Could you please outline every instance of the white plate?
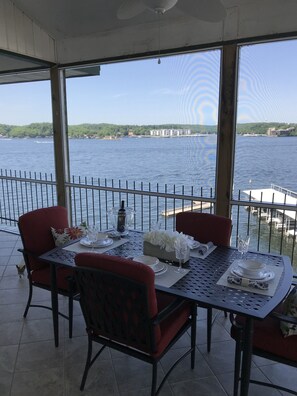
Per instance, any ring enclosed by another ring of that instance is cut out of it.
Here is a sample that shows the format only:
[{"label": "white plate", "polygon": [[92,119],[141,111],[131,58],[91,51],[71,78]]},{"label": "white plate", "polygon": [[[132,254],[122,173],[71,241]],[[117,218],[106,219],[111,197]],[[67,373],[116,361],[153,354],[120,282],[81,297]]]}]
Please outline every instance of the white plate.
[{"label": "white plate", "polygon": [[160,275],[166,272],[168,268],[167,265],[167,264],[160,262],[158,258],[150,256],[143,255],[132,258],[134,259],[132,260],[138,262],[148,265],[151,269],[152,268],[155,273],[155,275]]},{"label": "white plate", "polygon": [[162,264],[163,268],[157,272],[155,270],[155,276],[158,276],[163,274],[167,272],[168,268],[168,265],[164,263],[160,263],[158,264]]},{"label": "white plate", "polygon": [[145,255],[139,255],[141,256],[134,257],[133,260],[134,261],[140,262],[147,265],[152,266],[152,267],[157,265],[159,263],[159,259],[156,257]]},{"label": "white plate", "polygon": [[275,272],[271,271],[266,270],[261,273],[263,275],[259,275],[256,277],[247,277],[239,267],[235,267],[231,269],[231,273],[234,275],[239,276],[246,279],[258,281],[263,281],[261,282],[273,280],[275,276]]},{"label": "white plate", "polygon": [[113,244],[113,240],[111,238],[101,239],[93,243],[88,240],[88,238],[83,238],[80,240],[80,244],[86,247],[96,248],[100,248],[107,247]]},{"label": "white plate", "polygon": [[151,267],[154,270],[155,274],[160,274],[158,273],[163,272],[166,266],[166,264],[164,263],[159,262],[159,263]]}]

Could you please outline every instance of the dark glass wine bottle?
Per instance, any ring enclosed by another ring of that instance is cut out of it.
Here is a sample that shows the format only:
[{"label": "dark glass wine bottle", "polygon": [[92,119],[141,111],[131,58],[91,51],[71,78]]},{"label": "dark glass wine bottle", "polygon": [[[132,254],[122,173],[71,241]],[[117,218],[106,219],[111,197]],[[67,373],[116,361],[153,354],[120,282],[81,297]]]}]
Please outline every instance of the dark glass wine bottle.
[{"label": "dark glass wine bottle", "polygon": [[124,207],[124,201],[121,201],[121,206],[118,212],[117,230],[118,232],[123,233],[125,230],[126,215],[126,211]]}]

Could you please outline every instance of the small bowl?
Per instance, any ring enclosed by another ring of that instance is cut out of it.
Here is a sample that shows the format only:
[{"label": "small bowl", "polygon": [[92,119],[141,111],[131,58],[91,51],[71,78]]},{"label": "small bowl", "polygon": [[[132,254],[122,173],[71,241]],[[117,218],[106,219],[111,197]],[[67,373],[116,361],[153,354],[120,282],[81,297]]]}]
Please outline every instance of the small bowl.
[{"label": "small bowl", "polygon": [[97,235],[97,240],[106,240],[108,238],[108,234],[104,232],[98,232]]},{"label": "small bowl", "polygon": [[144,255],[142,255],[133,258],[133,261],[136,261],[152,267],[153,267],[159,263],[159,259],[156,257]]},{"label": "small bowl", "polygon": [[255,276],[260,275],[263,270],[265,269],[266,265],[265,263],[257,262],[259,261],[249,260],[241,260],[238,262],[238,266],[241,270],[244,275],[249,276]]}]

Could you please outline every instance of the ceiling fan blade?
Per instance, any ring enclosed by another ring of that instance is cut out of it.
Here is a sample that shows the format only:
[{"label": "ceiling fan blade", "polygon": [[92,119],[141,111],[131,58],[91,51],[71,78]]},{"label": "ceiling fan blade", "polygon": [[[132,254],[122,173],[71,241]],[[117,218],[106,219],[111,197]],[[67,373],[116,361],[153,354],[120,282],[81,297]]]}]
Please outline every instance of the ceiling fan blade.
[{"label": "ceiling fan blade", "polygon": [[180,10],[189,15],[191,15],[201,20],[211,22],[218,22],[224,19],[226,15],[226,11],[220,0],[180,0],[176,5]]},{"label": "ceiling fan blade", "polygon": [[132,18],[138,15],[143,12],[146,8],[146,7],[141,0],[124,0],[118,9],[117,14],[117,18],[121,20],[124,20]]}]

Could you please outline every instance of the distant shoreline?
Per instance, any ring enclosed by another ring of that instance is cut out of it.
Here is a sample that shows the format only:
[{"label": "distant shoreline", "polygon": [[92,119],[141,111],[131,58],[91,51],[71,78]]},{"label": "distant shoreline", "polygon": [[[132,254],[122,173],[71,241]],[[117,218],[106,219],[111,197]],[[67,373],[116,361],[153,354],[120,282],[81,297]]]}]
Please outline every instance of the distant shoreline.
[{"label": "distant shoreline", "polygon": [[[184,138],[203,137],[216,136],[218,133],[210,133],[206,134],[195,134],[179,136],[159,136],[137,135],[133,136],[107,137],[97,137],[93,136],[87,137],[67,136],[71,140],[96,140],[115,141],[123,139],[169,139]],[[53,140],[53,136],[47,136],[25,137],[8,137],[10,138],[0,136],[0,141],[8,141],[16,139],[27,140]],[[238,134],[237,132],[237,136],[245,138],[255,138],[259,137],[270,138],[278,138],[293,137],[297,137],[296,135],[278,136],[269,136],[265,134]]]},{"label": "distant shoreline", "polygon": [[[98,124],[86,124],[76,125],[68,125],[68,137],[80,139],[97,139],[116,140],[120,138],[129,137],[188,137],[217,135],[218,125],[184,124],[139,125],[122,125],[102,123]],[[267,123],[252,123],[236,124],[237,135],[246,136],[250,137],[279,135],[284,136],[297,136],[297,124],[279,123],[275,122]],[[30,123],[32,124],[21,126],[0,124],[0,138],[33,138],[37,139],[53,137],[53,125],[50,123]]]}]

